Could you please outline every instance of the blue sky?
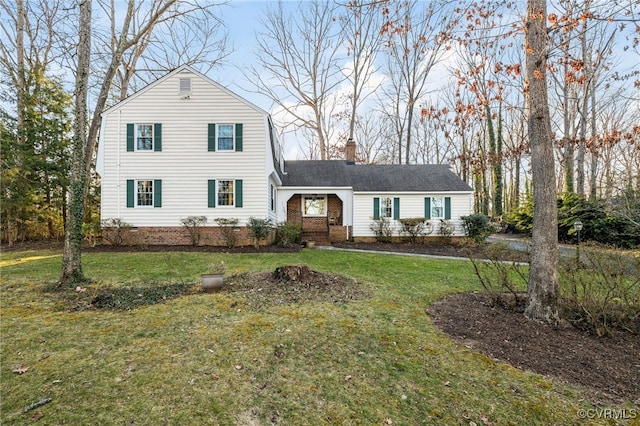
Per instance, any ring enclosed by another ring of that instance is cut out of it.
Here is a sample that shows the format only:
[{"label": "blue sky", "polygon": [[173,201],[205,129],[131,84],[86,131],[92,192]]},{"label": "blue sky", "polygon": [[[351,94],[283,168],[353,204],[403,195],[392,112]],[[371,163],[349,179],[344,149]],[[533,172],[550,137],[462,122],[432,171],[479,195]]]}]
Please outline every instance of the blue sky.
[{"label": "blue sky", "polygon": [[[251,86],[244,77],[240,69],[248,66],[256,61],[256,32],[262,31],[259,21],[265,10],[271,4],[276,4],[276,2],[267,0],[262,1],[250,0],[234,0],[222,8],[222,18],[228,30],[231,44],[235,47],[235,51],[225,60],[225,65],[209,73],[209,77],[222,84],[251,102],[268,111],[271,109],[271,101],[264,96],[250,91]],[[296,5],[295,1],[288,2],[292,6]]]}]

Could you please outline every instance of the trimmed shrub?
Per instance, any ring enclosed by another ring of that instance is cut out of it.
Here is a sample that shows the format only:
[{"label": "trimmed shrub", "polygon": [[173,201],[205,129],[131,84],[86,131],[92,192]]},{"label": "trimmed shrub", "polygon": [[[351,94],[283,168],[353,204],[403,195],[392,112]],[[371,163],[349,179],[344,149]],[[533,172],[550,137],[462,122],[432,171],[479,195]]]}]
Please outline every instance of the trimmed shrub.
[{"label": "trimmed shrub", "polygon": [[412,243],[421,242],[424,236],[429,234],[432,232],[433,228],[426,218],[422,217],[423,218],[406,218],[398,219],[401,225],[400,236],[404,236]]},{"label": "trimmed shrub", "polygon": [[[124,244],[125,234],[132,228],[131,224],[125,222],[118,218],[109,218],[102,221],[103,235],[103,239],[107,241],[110,244],[116,246],[120,246]],[[110,228],[106,233],[105,228]]]},{"label": "trimmed shrub", "polygon": [[496,225],[492,223],[487,215],[480,213],[470,215],[461,217],[463,227],[466,235],[470,238],[479,243],[484,242],[487,237],[497,231]]},{"label": "trimmed shrub", "polygon": [[294,244],[298,244],[301,242],[302,230],[302,226],[296,223],[288,221],[286,221],[279,224],[276,231],[276,242],[279,246],[284,247],[289,247]]},{"label": "trimmed shrub", "polygon": [[451,221],[447,219],[440,219],[440,224],[439,231],[440,235],[446,238],[449,238],[454,234],[455,230],[455,224]]},{"label": "trimmed shrub", "polygon": [[374,219],[374,222],[370,224],[370,229],[373,231],[377,241],[382,242],[388,243],[392,241],[393,231],[389,219],[385,218],[381,218],[379,219]]},{"label": "trimmed shrub", "polygon": [[192,246],[196,246],[200,243],[202,227],[206,224],[207,220],[206,216],[189,216],[180,220],[182,224],[189,234]]},{"label": "trimmed shrub", "polygon": [[272,224],[269,219],[259,219],[254,217],[250,217],[246,225],[249,230],[249,234],[254,240],[254,247],[259,249],[260,241],[267,238],[271,232]]},{"label": "trimmed shrub", "polygon": [[221,229],[221,231],[226,247],[231,248],[235,247],[237,243],[237,235],[235,229],[239,221],[237,218],[216,218],[215,221]]}]

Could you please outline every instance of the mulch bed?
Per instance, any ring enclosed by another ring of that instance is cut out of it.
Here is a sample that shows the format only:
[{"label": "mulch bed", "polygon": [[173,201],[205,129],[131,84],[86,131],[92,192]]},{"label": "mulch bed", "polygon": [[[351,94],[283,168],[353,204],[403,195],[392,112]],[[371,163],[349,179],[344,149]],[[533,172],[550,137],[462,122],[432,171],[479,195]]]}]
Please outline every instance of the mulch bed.
[{"label": "mulch bed", "polygon": [[551,326],[527,319],[523,314],[494,305],[488,295],[475,293],[454,294],[430,306],[427,311],[436,326],[469,348],[522,369],[549,376],[587,388],[593,403],[618,403],[629,400],[640,406],[640,336],[629,333],[619,332],[613,337],[598,337],[579,330],[569,325]]}]

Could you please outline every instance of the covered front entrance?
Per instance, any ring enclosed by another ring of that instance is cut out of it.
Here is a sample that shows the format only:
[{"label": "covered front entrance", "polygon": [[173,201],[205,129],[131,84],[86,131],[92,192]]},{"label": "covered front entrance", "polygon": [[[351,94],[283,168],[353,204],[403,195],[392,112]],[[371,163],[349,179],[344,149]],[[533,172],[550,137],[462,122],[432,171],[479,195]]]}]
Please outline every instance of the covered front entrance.
[{"label": "covered front entrance", "polygon": [[350,227],[346,225],[345,216],[345,210],[343,200],[336,194],[331,194],[312,193],[308,194],[294,194],[287,200],[287,221],[302,225],[303,236],[302,234],[303,241],[315,241],[315,245],[330,245],[332,241],[344,241],[349,238]]}]

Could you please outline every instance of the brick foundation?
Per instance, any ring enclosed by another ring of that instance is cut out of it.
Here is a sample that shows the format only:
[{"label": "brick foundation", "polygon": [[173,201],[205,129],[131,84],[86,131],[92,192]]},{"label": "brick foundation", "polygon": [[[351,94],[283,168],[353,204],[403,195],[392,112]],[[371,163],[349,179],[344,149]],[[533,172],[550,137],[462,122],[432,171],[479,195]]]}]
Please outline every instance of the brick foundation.
[{"label": "brick foundation", "polygon": [[[115,228],[103,228],[102,232],[104,244],[115,244],[118,239],[116,233],[121,232],[121,245],[192,245],[192,240],[188,231],[183,227],[135,227],[133,228],[119,231]],[[230,232],[235,238],[235,246],[246,246],[253,245],[253,239],[249,235],[249,230],[245,227],[239,227],[223,229],[222,227],[201,227],[199,244],[201,246],[228,246],[227,237],[224,232]],[[272,230],[271,234],[268,239],[260,242],[261,245],[272,244],[275,238],[275,230]]]}]

